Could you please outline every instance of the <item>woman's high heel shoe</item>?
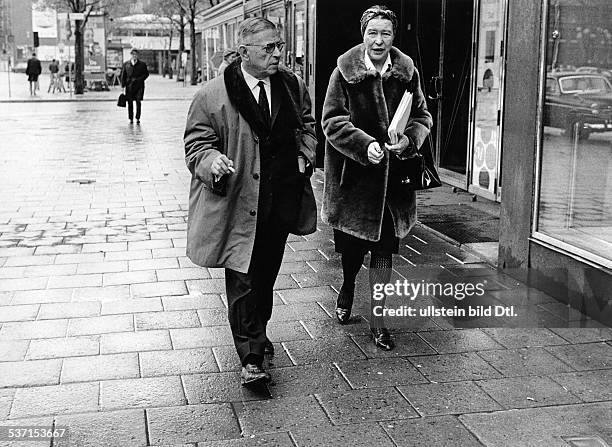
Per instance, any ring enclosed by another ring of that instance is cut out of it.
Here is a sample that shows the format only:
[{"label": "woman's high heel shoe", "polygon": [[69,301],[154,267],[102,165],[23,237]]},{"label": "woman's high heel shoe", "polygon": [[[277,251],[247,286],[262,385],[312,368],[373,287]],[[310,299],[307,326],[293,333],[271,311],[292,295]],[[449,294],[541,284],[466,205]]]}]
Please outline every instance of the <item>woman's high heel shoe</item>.
[{"label": "woman's high heel shoe", "polygon": [[344,289],[341,289],[337,299],[336,307],[335,311],[337,320],[341,324],[346,324],[349,322],[351,315],[351,311],[353,299],[353,295],[345,292]]},{"label": "woman's high heel shoe", "polygon": [[390,351],[394,349],[395,344],[387,328],[372,328],[371,330],[373,338],[374,344],[379,348],[386,351]]}]

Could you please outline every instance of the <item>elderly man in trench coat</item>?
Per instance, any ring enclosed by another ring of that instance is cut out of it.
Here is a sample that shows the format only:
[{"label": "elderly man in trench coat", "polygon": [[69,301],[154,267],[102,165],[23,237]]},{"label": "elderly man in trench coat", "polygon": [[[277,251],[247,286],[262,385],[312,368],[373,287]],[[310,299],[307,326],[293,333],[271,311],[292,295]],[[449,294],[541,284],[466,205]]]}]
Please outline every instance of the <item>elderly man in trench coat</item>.
[{"label": "elderly man in trench coat", "polygon": [[251,18],[240,25],[238,51],[241,58],[229,65],[222,75],[207,83],[196,95],[189,110],[184,138],[187,165],[192,175],[190,195],[187,242],[187,255],[198,266],[224,268],[228,305],[228,315],[235,346],[243,366],[241,378],[243,386],[269,381],[271,376],[261,367],[265,354],[273,354],[274,347],[265,332],[272,312],[273,288],[281,264],[288,233],[307,234],[316,231],[316,208],[309,177],[314,162],[316,139],[311,111],[311,102],[303,81],[279,65],[283,44],[273,23],[263,18]]}]

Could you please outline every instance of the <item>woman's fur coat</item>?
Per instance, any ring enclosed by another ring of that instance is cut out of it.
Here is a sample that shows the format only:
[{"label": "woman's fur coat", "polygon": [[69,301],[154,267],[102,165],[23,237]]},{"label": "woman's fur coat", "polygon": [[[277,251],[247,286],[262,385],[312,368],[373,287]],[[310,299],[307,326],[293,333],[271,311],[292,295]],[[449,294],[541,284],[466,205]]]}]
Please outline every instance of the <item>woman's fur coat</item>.
[{"label": "woman's fur coat", "polygon": [[410,120],[404,133],[416,147],[420,148],[429,133],[432,123],[419,82],[419,76],[411,58],[393,47],[390,52],[392,68],[381,76],[377,71],[367,70],[364,60],[365,48],[362,43],[340,56],[330,80],[323,108],[322,125],[326,137],[325,154],[325,181],[322,220],[332,227],[354,236],[376,242],[380,239],[385,202],[389,208],[393,217],[396,235],[401,239],[406,236],[416,221],[416,196],[414,191],[401,183],[399,175],[393,175],[397,160],[386,149],[384,158],[377,166],[368,161],[367,150],[370,143],[378,141],[382,149],[388,140],[387,129],[405,91],[410,91],[414,94]]}]

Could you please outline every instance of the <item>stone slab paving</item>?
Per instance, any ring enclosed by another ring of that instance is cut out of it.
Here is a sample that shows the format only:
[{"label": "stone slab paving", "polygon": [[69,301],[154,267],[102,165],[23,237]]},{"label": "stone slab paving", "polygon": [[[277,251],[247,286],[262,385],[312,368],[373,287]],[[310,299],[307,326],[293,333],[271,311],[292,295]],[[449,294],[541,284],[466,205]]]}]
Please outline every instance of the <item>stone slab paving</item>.
[{"label": "stone slab paving", "polygon": [[[273,380],[269,385],[252,390],[239,387],[239,363],[228,328],[223,269],[198,269],[185,256],[188,181],[180,142],[189,101],[144,102],[142,126],[128,126],[124,111],[104,102],[4,104],[0,112],[0,274],[0,425],[70,426],[70,438],[53,440],[53,446],[381,446],[564,446],[563,436],[596,435],[612,445],[612,331],[577,313],[567,312],[551,297],[517,281],[418,225],[405,240],[395,261],[394,280],[485,283],[483,302],[515,306],[526,314],[514,328],[478,327],[486,320],[475,317],[458,330],[451,320],[435,316],[415,319],[410,326],[392,326],[398,349],[385,353],[371,344],[367,316],[369,311],[367,270],[360,272],[352,322],[342,327],[332,318],[342,267],[333,246],[331,229],[322,224],[313,236],[290,236],[274,297],[275,306],[268,334],[276,346],[276,355],[265,360]],[[444,297],[421,297],[420,305],[440,305]],[[317,198],[323,191],[320,171],[312,178]],[[49,440],[21,445],[51,446]],[[433,191],[420,204],[431,204]]]}]

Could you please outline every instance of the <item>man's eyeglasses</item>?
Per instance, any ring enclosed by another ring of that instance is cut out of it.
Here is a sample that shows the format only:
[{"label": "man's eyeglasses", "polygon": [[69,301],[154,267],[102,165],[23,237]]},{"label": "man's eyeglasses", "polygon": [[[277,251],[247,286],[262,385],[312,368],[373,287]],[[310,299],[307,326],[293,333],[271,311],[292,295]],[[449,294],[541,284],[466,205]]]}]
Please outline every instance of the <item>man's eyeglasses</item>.
[{"label": "man's eyeglasses", "polygon": [[285,42],[281,41],[277,41],[279,42],[275,42],[264,45],[250,44],[242,44],[245,46],[259,47],[263,49],[266,53],[271,54],[274,52],[275,48],[276,48],[280,51],[282,51],[285,45]]}]

